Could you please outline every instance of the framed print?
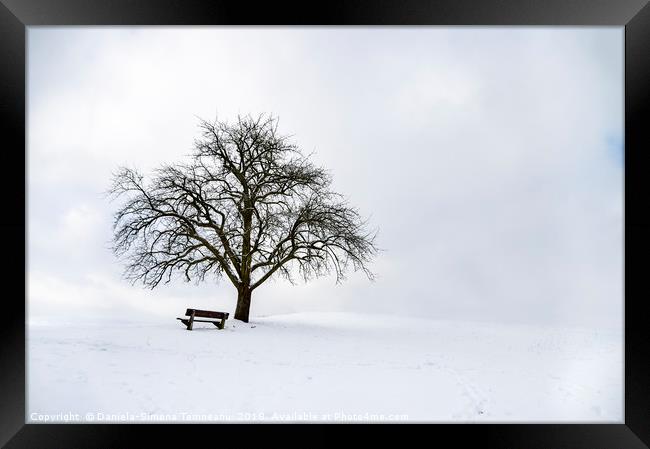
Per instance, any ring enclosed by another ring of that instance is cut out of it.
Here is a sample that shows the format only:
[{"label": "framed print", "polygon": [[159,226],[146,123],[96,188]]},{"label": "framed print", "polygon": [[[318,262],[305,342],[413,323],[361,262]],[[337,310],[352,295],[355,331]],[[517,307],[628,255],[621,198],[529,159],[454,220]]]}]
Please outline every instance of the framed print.
[{"label": "framed print", "polygon": [[[0,1],[2,73],[1,94],[6,138],[2,156],[9,178],[3,227],[11,247],[5,258],[7,288],[3,336],[0,442],[8,447],[123,447],[139,437],[188,444],[209,440],[228,445],[252,438],[304,444],[337,439],[339,428],[398,444],[415,429],[468,444],[496,447],[644,448],[650,443],[650,382],[644,277],[648,247],[646,127],[642,118],[648,107],[650,8],[643,0],[544,2],[335,2],[316,10],[297,4],[214,2]],[[306,438],[287,438],[299,423]],[[23,284],[15,272],[22,261],[25,267]]]}]

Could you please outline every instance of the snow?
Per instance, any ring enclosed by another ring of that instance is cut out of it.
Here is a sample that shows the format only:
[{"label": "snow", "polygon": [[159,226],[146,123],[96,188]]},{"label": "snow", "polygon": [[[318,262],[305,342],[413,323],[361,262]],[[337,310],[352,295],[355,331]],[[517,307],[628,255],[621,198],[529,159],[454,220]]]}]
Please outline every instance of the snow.
[{"label": "snow", "polygon": [[323,421],[506,422],[623,422],[623,337],[619,331],[433,320],[347,313],[302,313],[254,318],[248,324],[229,319],[223,332],[208,323],[197,323],[190,333],[173,317],[157,323],[30,323],[28,327],[28,422],[169,421],[190,422],[219,421]]}]

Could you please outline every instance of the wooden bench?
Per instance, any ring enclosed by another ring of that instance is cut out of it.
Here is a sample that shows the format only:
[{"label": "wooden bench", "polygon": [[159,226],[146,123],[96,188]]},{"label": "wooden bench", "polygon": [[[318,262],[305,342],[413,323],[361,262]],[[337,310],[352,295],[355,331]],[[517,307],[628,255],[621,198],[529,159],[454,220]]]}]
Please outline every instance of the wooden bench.
[{"label": "wooden bench", "polygon": [[[189,319],[185,318],[176,318],[186,325],[187,330],[192,330],[194,322],[205,322],[212,323],[220,329],[224,329],[225,322],[230,314],[222,312],[193,309],[187,309],[185,315],[189,317]],[[195,319],[196,317],[205,318],[211,318],[212,320]],[[219,321],[213,321],[215,320],[221,320]]]}]

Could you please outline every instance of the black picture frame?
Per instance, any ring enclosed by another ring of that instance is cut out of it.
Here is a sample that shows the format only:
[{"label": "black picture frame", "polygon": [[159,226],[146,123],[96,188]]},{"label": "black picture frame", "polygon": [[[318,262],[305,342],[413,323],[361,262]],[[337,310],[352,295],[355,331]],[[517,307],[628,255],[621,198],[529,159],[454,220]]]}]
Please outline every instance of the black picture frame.
[{"label": "black picture frame", "polygon": [[[339,444],[338,432],[341,425],[309,424],[298,428],[307,437],[295,438],[295,426],[253,424],[245,428],[221,428],[210,425],[42,424],[25,424],[25,328],[26,272],[20,272],[26,265],[27,238],[26,197],[25,45],[26,27],[34,25],[260,25],[264,24],[297,25],[606,25],[625,27],[625,391],[625,415],[623,424],[438,424],[425,427],[419,437],[431,444],[453,441],[443,447],[462,447],[469,443],[483,447],[524,448],[581,448],[598,449],[643,448],[650,444],[650,329],[647,325],[646,259],[650,253],[650,220],[646,169],[648,165],[648,127],[643,120],[650,107],[650,8],[645,0],[470,0],[418,1],[337,0],[324,3],[151,0],[0,0],[0,122],[3,130],[0,160],[5,182],[4,207],[0,227],[5,238],[3,311],[5,319],[0,327],[0,385],[0,444],[10,447],[129,447],[136,437],[168,443],[199,444],[195,439],[202,437],[221,445],[239,444],[254,439],[266,444],[285,444],[308,447],[318,443]],[[417,424],[369,425],[361,424],[345,428],[365,439],[371,435],[386,444],[417,444],[409,437]]]}]

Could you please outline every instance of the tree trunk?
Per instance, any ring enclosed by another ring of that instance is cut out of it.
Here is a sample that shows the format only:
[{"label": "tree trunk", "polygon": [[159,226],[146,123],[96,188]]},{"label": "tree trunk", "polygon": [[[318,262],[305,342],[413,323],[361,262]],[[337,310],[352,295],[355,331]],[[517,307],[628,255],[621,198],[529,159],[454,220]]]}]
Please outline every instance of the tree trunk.
[{"label": "tree trunk", "polygon": [[240,320],[247,323],[249,322],[249,315],[251,300],[251,291],[249,287],[240,287],[238,290],[238,296],[235,314],[235,319]]}]

